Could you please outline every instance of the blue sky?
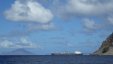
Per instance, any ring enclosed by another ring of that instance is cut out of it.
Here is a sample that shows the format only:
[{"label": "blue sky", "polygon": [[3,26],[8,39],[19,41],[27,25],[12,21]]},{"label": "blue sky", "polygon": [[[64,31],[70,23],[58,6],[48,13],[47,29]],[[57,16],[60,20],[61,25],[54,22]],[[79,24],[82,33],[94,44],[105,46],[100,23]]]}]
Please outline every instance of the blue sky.
[{"label": "blue sky", "polygon": [[81,51],[84,53],[91,53],[95,51],[101,44],[104,39],[113,32],[113,1],[111,0],[66,0],[1,0],[0,3],[0,50],[3,52],[20,48],[25,48],[37,54],[48,54],[54,52],[68,52]]}]

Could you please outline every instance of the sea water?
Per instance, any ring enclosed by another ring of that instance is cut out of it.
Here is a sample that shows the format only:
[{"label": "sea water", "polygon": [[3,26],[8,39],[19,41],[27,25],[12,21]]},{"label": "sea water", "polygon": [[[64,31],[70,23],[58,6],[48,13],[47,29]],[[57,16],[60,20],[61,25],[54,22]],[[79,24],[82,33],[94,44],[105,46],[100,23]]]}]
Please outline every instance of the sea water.
[{"label": "sea water", "polygon": [[79,56],[75,55],[28,55],[30,56],[26,55],[3,55],[5,56],[0,56],[0,64],[113,64],[113,56],[101,56],[87,55],[79,55],[81,56],[77,55]]}]

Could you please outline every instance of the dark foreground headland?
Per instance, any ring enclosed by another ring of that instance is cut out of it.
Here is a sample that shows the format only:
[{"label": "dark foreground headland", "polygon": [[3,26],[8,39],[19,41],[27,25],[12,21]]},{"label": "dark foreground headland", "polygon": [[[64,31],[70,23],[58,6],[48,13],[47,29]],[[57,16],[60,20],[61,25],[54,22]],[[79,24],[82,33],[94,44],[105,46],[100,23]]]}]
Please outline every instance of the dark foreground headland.
[{"label": "dark foreground headland", "polygon": [[97,55],[113,55],[113,32],[111,35],[107,37],[105,41],[103,41],[101,46],[97,51],[92,54]]}]

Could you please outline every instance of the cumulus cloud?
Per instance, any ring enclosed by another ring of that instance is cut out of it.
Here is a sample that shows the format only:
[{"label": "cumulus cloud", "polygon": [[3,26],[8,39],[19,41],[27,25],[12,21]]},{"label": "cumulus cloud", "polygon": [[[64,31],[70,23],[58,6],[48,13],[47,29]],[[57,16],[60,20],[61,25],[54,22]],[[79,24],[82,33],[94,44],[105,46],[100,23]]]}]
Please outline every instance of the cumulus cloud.
[{"label": "cumulus cloud", "polygon": [[34,0],[27,0],[23,1],[21,0],[16,0],[14,3],[14,5],[13,3],[10,9],[5,11],[6,18],[13,21],[22,21],[31,22],[46,23],[50,22],[52,20],[53,16],[52,12],[48,9],[42,6],[41,4]]},{"label": "cumulus cloud", "polygon": [[40,3],[39,1],[35,0],[15,0],[15,1],[11,6],[11,8],[10,8],[5,11],[5,15],[6,19],[10,20],[14,22],[24,22],[24,26],[26,26],[22,28],[25,28],[24,31],[19,30],[17,29],[16,31],[12,31],[9,35],[10,36],[24,36],[29,35],[32,31],[41,30],[49,30],[53,29],[53,25],[55,27],[52,21],[51,23],[52,18],[53,20],[54,15],[53,15],[51,10],[45,7],[41,4]]},{"label": "cumulus cloud", "polygon": [[5,39],[0,40],[0,48],[36,48],[37,46],[33,43],[27,39],[25,38],[20,38],[19,41],[14,40],[16,41]]}]

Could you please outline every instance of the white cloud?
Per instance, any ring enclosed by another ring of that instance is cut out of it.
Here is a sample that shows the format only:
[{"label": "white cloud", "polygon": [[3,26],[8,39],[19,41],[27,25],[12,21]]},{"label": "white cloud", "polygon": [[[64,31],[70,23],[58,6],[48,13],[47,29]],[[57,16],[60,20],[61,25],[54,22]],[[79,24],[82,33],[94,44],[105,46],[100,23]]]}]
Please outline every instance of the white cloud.
[{"label": "white cloud", "polygon": [[104,0],[103,1],[101,0],[69,0],[69,2],[67,6],[67,9],[69,13],[72,13],[80,15],[91,16],[95,16],[99,15],[97,16],[101,15],[99,16],[104,15],[110,13],[112,13],[113,11],[113,1],[111,0],[106,0],[108,1]]},{"label": "white cloud", "polygon": [[[67,0],[67,4],[66,4],[63,6],[58,6],[62,8],[60,9],[61,8],[57,9],[61,11],[59,11],[60,14],[58,15],[64,18],[66,17],[67,18],[71,18],[75,17],[81,19],[88,18],[84,20],[83,20],[82,24],[83,24],[86,32],[87,30],[89,34],[89,30],[91,32],[97,31],[95,30],[100,29],[105,30],[107,26],[109,28],[112,24],[113,26],[113,20],[111,16],[113,16],[113,0]],[[97,22],[99,23],[96,23]]]},{"label": "white cloud", "polygon": [[48,23],[46,24],[29,24],[28,27],[28,31],[39,30],[54,30],[55,29],[55,25],[52,23]]},{"label": "white cloud", "polygon": [[111,17],[108,17],[108,21],[111,22],[109,23],[113,25],[113,16],[109,16]]},{"label": "white cloud", "polygon": [[34,22],[43,23],[47,23],[52,20],[53,16],[52,12],[48,9],[47,9],[41,5],[41,4],[34,0],[26,0],[24,1],[20,0],[16,0],[14,4],[12,4],[12,6],[9,10],[5,11],[6,18],[13,21],[19,21]]},{"label": "white cloud", "polygon": [[15,46],[14,45],[11,41],[7,40],[5,40],[1,42],[0,45],[1,48],[7,48]]},{"label": "white cloud", "polygon": [[100,28],[100,27],[94,20],[86,18],[87,19],[83,19],[84,24],[83,22],[83,24],[86,31],[90,31],[95,30]]},{"label": "white cloud", "polygon": [[16,41],[5,39],[1,40],[0,43],[0,48],[36,48],[37,47],[36,44],[32,43],[32,42],[25,38],[19,38],[21,39],[17,41],[15,40]]}]

